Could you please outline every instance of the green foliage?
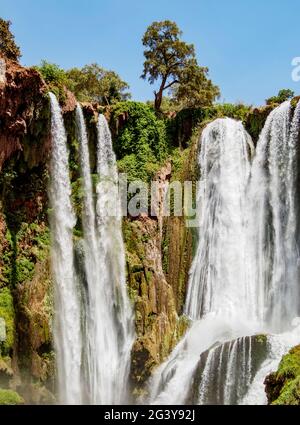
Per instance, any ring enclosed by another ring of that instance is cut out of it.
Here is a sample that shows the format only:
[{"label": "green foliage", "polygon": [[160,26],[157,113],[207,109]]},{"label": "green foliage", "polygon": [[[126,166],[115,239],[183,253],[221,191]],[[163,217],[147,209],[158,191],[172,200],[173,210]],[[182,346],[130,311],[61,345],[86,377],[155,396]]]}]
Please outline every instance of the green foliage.
[{"label": "green foliage", "polygon": [[129,85],[121,79],[119,75],[113,71],[106,70],[97,64],[85,65],[82,69],[77,68],[73,68],[66,72],[67,80],[67,86],[75,95],[79,101],[97,102],[103,105],[110,105],[114,103],[128,99],[130,95],[127,91]]},{"label": "green foliage", "polygon": [[171,90],[173,103],[176,105],[177,109],[211,106],[216,98],[220,97],[220,91],[218,87],[212,83],[212,82],[208,77],[208,68],[199,66],[194,58],[189,63],[183,71],[179,82],[173,86]]},{"label": "green foliage", "polygon": [[269,114],[276,105],[274,103],[273,105],[269,105],[259,108],[257,108],[250,110],[246,117],[243,121],[246,129],[251,136],[253,141],[257,141],[266,121],[267,118]]},{"label": "green foliage", "polygon": [[16,45],[14,38],[14,35],[11,33],[10,28],[11,22],[9,21],[4,20],[0,17],[0,51],[4,56],[5,57],[11,60],[18,61],[21,56],[20,48]]},{"label": "green foliage", "polygon": [[119,129],[114,141],[114,148],[117,156],[119,169],[120,171],[128,174],[129,181],[140,179],[144,181],[149,181],[167,157],[168,153],[168,146],[165,122],[157,117],[152,109],[148,106],[142,103],[129,101],[117,104],[112,110],[112,121],[117,123],[119,116],[126,114],[128,118],[123,126]]},{"label": "green foliage", "polygon": [[68,80],[65,71],[56,64],[50,63],[44,60],[43,59],[40,66],[35,67],[40,73],[47,84],[50,91],[52,91],[59,99],[64,100],[65,94],[64,87],[68,84]]},{"label": "green foliage", "polygon": [[290,350],[288,354],[283,357],[280,363],[278,370],[275,375],[277,381],[283,383],[283,385],[278,398],[271,404],[282,405],[280,404],[291,405],[300,405],[300,345]]},{"label": "green foliage", "polygon": [[168,128],[169,140],[171,140],[173,145],[182,147],[186,147],[191,139],[194,130],[196,130],[199,126],[203,127],[207,123],[216,118],[228,117],[245,122],[251,110],[251,107],[243,104],[218,104],[209,107],[195,108],[187,108],[180,111],[176,114],[176,116],[168,121]]},{"label": "green foliage", "polygon": [[4,265],[3,272],[1,277],[4,283],[9,283],[13,286],[33,278],[36,263],[45,259],[49,252],[50,238],[49,228],[44,224],[38,224],[34,222],[30,224],[23,222],[20,227],[16,232],[11,229],[7,229],[6,238],[8,247],[3,254],[2,258]]},{"label": "green foliage", "polygon": [[266,99],[266,105],[279,104],[290,99],[294,96],[294,92],[292,90],[288,89],[283,89],[279,91],[277,96],[269,97],[271,98]]},{"label": "green foliage", "polygon": [[129,87],[127,83],[122,80],[115,71],[106,70],[97,64],[86,65],[82,68],[73,68],[67,71],[61,68],[57,65],[43,60],[40,66],[35,67],[41,74],[50,89],[61,101],[65,101],[65,87],[73,92],[78,100],[84,102],[97,102],[103,105],[109,105],[130,98],[130,94],[126,91]]},{"label": "green foliage", "polygon": [[159,89],[155,94],[155,110],[160,111],[164,91],[172,88],[173,100],[175,104],[181,104],[181,107],[211,105],[213,101],[219,94],[219,89],[215,86],[207,78],[208,69],[198,65],[195,55],[194,45],[186,43],[180,39],[182,33],[175,22],[166,20],[159,22],[153,22],[147,29],[143,37],[142,41],[145,48],[144,53],[145,59],[143,72],[141,77],[148,80],[152,85],[159,80]]},{"label": "green foliage", "polygon": [[10,390],[8,390],[0,389],[0,405],[17,405],[24,404],[24,400],[23,399],[17,392]]},{"label": "green foliage", "polygon": [[6,339],[4,342],[0,342],[0,356],[10,355],[13,347],[14,342],[15,330],[15,317],[13,299],[10,289],[7,287],[3,287],[5,288],[0,288],[0,317],[5,320],[6,328]]}]

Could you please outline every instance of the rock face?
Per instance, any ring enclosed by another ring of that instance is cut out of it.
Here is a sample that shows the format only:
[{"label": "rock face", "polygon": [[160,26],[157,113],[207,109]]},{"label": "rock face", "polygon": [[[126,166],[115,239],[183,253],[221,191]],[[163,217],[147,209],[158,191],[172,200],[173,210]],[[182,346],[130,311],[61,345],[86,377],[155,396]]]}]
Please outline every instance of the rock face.
[{"label": "rock face", "polygon": [[265,380],[265,388],[269,404],[280,405],[300,405],[300,344],[290,350],[282,359],[279,365],[277,372],[274,372],[267,376]]},{"label": "rock face", "polygon": [[191,393],[188,402],[192,404],[200,404],[221,405],[228,404],[235,405],[241,402],[243,398],[246,394],[256,374],[269,352],[267,336],[263,335],[255,335],[253,336],[242,337],[235,340],[219,344],[201,354],[199,362],[194,374]]},{"label": "rock face", "polygon": [[[14,62],[0,58],[0,120],[1,124],[0,145],[0,170],[5,161],[11,157],[14,153],[23,152],[25,159],[30,161],[31,165],[35,165],[45,157],[45,153],[49,150],[49,133],[43,119],[47,120],[50,117],[45,117],[45,108],[47,109],[47,101],[43,96],[45,92],[45,85],[38,72],[30,68],[24,68]],[[32,142],[36,142],[37,146],[32,145],[30,151],[30,159],[28,153],[28,141],[29,137]]]},{"label": "rock face", "polygon": [[0,144],[0,316],[5,322],[6,339],[0,343],[0,387],[5,389],[8,400],[12,401],[12,390],[17,390],[24,398],[26,402],[53,402],[53,397],[49,391],[53,391],[53,382],[54,368],[51,329],[51,307],[52,287],[48,257],[49,249],[49,234],[47,214],[47,192],[48,174],[47,170],[50,148],[50,116],[48,99],[45,95],[46,87],[38,72],[32,69],[24,68],[13,62],[1,59],[2,69],[6,72],[0,82],[0,119],[1,123]]},{"label": "rock face", "polygon": [[124,223],[124,236],[126,249],[128,285],[131,297],[135,303],[136,325],[137,339],[134,345],[132,355],[132,379],[138,394],[154,368],[164,361],[186,330],[189,322],[185,316],[181,316],[189,269],[192,257],[192,235],[190,230],[185,227],[185,217],[164,217],[162,213],[164,208],[165,194],[164,185],[172,181],[173,177],[179,180],[187,177],[192,178],[189,172],[189,167],[194,158],[195,150],[191,149],[190,155],[185,160],[180,168],[181,175],[173,173],[171,163],[167,163],[157,174],[154,179],[159,183],[159,189],[154,208],[156,217],[142,216],[132,220],[126,219]]},{"label": "rock face", "polygon": [[136,387],[141,387],[150,374],[152,369],[164,360],[179,339],[184,333],[187,325],[186,321],[179,318],[176,309],[176,303],[172,287],[167,282],[162,266],[161,243],[158,221],[147,217],[140,217],[138,220],[124,222],[124,228],[128,273],[128,283],[131,296],[135,303],[136,326],[137,338],[133,348],[132,359],[132,378]]},{"label": "rock face", "polygon": [[6,63],[4,59],[0,57],[0,84],[5,84],[6,80]]}]

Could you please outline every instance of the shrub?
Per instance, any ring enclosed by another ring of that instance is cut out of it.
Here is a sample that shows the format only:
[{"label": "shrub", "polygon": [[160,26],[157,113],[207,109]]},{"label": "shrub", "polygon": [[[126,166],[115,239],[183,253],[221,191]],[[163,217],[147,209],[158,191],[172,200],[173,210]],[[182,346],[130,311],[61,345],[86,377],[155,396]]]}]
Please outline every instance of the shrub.
[{"label": "shrub", "polygon": [[114,140],[114,147],[117,157],[120,171],[128,174],[129,181],[140,179],[146,181],[150,180],[153,175],[168,156],[169,148],[167,137],[165,121],[157,117],[153,109],[148,105],[138,102],[133,102],[129,101],[116,104],[112,109],[112,126],[115,127],[120,117],[126,115],[126,119],[121,128],[116,128]]},{"label": "shrub", "polygon": [[36,66],[35,69],[39,71],[48,86],[49,90],[51,91],[62,101],[65,97],[65,87],[68,83],[68,79],[66,74],[64,70],[54,63],[50,63],[44,60],[43,59],[40,66]]},{"label": "shrub", "polygon": [[9,390],[0,389],[0,405],[17,405],[24,404],[24,401],[22,397],[17,393],[15,391]]}]

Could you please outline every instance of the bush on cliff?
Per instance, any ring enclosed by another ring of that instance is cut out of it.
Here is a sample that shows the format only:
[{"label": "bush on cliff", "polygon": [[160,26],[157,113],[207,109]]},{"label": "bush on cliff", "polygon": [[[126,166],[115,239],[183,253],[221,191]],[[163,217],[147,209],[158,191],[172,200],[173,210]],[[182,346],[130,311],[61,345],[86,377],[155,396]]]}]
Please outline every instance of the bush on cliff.
[{"label": "bush on cliff", "polygon": [[147,105],[139,102],[127,101],[129,102],[121,102],[112,107],[111,123],[114,130],[114,147],[117,157],[120,172],[127,173],[129,181],[140,179],[148,182],[168,156],[169,148],[167,137],[165,121],[157,117],[153,109]]}]

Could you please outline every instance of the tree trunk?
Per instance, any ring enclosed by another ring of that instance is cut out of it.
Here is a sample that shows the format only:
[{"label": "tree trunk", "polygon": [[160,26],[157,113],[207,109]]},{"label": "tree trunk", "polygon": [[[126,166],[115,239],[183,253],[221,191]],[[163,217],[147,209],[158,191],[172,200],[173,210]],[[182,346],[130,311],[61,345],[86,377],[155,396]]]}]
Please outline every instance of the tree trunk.
[{"label": "tree trunk", "polygon": [[160,107],[161,107],[163,91],[161,90],[157,91],[159,92],[155,92],[155,101],[154,103],[155,109],[158,113],[160,111]]}]

